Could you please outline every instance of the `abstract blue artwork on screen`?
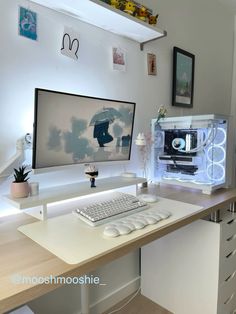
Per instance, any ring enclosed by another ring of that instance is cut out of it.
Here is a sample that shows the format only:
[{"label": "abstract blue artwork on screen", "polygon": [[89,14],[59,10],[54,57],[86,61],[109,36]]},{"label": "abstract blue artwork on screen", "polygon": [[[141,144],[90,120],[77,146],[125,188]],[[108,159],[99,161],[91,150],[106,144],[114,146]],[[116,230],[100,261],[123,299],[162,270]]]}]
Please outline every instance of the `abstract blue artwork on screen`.
[{"label": "abstract blue artwork on screen", "polygon": [[57,166],[62,166],[80,163],[84,164],[89,163],[108,161],[126,161],[130,160],[135,109],[135,103],[124,101],[98,98],[94,97],[40,89],[36,89],[35,98],[35,115],[34,148],[33,169]]},{"label": "abstract blue artwork on screen", "polygon": [[37,40],[37,13],[23,7],[20,7],[19,10],[19,35],[26,37],[33,40]]}]

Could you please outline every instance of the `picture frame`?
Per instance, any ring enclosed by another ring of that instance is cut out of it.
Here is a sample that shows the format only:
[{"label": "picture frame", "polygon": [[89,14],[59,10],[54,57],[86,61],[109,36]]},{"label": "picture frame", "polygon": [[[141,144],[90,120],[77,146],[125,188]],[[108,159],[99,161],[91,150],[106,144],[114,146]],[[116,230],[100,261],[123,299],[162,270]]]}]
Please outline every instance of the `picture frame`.
[{"label": "picture frame", "polygon": [[112,47],[112,56],[113,70],[121,71],[125,72],[126,70],[126,54],[125,50],[119,47]]},{"label": "picture frame", "polygon": [[148,75],[157,75],[157,70],[156,59],[156,55],[152,53],[147,53],[147,61]]},{"label": "picture frame", "polygon": [[18,31],[19,35],[35,41],[38,39],[37,28],[37,13],[33,11],[28,9],[21,6],[19,6],[18,19]]},{"label": "picture frame", "polygon": [[195,60],[195,56],[191,53],[177,47],[173,47],[173,75],[172,98],[172,105],[182,107],[191,108],[193,107],[194,85],[194,80]]}]

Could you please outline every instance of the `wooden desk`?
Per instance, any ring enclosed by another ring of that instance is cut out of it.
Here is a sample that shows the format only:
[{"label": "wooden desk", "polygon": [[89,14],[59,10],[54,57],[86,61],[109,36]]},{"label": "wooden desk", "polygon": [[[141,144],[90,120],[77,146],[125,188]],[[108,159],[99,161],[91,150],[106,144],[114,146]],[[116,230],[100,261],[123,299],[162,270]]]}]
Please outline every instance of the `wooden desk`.
[{"label": "wooden desk", "polygon": [[49,276],[78,276],[89,272],[138,248],[198,219],[202,218],[232,202],[236,201],[236,189],[220,190],[216,191],[213,195],[204,195],[200,192],[179,187],[162,186],[158,187],[151,188],[162,197],[198,205],[205,208],[201,211],[177,222],[164,227],[150,233],[121,246],[113,251],[107,253],[79,264],[71,265],[65,263],[46,250],[41,247],[19,232],[17,228],[21,225],[27,224],[36,221],[34,218],[30,217],[23,213],[22,214],[6,217],[0,219],[0,313],[10,310],[59,287],[59,285],[19,285],[11,283],[11,277],[15,274],[23,274],[26,276],[40,276],[44,277]]}]

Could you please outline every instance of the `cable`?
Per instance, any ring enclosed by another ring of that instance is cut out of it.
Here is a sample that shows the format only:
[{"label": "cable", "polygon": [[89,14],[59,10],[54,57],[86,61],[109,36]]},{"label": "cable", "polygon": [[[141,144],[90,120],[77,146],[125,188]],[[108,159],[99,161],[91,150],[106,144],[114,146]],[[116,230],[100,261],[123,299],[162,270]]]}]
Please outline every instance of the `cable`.
[{"label": "cable", "polygon": [[206,147],[211,143],[212,143],[216,135],[217,131],[217,127],[214,128],[212,125],[212,128],[208,136],[204,142],[200,145],[199,146],[184,152],[188,153],[192,153],[197,152]]},{"label": "cable", "polygon": [[141,287],[138,288],[138,289],[134,294],[128,301],[123,304],[125,305],[123,305],[119,308],[112,311],[106,314],[112,314],[117,312],[121,310],[126,306],[137,296],[141,289]]},{"label": "cable", "polygon": [[[185,174],[189,174],[191,175],[195,174],[195,173],[198,169],[198,167],[194,165],[189,165],[177,164],[177,163],[174,156],[171,156],[171,160],[173,161],[173,165],[174,169],[172,170],[180,170],[184,171]],[[169,166],[171,167],[172,165],[170,164]]]},{"label": "cable", "polygon": [[[186,150],[178,149],[179,152],[186,153],[192,153],[197,152],[202,149],[209,145],[212,142],[216,136],[217,130],[217,126],[213,123],[212,122],[211,129],[211,130],[208,136],[202,144],[197,147],[193,148],[194,149]],[[209,142],[210,140],[210,143]]]}]

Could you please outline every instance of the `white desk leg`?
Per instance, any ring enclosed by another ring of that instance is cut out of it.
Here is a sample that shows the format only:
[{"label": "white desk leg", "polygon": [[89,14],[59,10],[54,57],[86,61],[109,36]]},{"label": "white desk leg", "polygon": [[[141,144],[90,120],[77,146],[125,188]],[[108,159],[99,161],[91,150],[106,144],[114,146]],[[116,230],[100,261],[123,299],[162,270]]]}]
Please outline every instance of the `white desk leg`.
[{"label": "white desk leg", "polygon": [[89,314],[89,285],[85,284],[81,285],[81,314]]},{"label": "white desk leg", "polygon": [[43,210],[39,213],[42,215],[42,220],[46,220],[47,218],[47,204],[43,204],[42,209]]},{"label": "white desk leg", "polygon": [[25,213],[34,217],[40,220],[46,220],[47,218],[47,204],[45,204],[35,207],[27,209],[24,211]]}]

